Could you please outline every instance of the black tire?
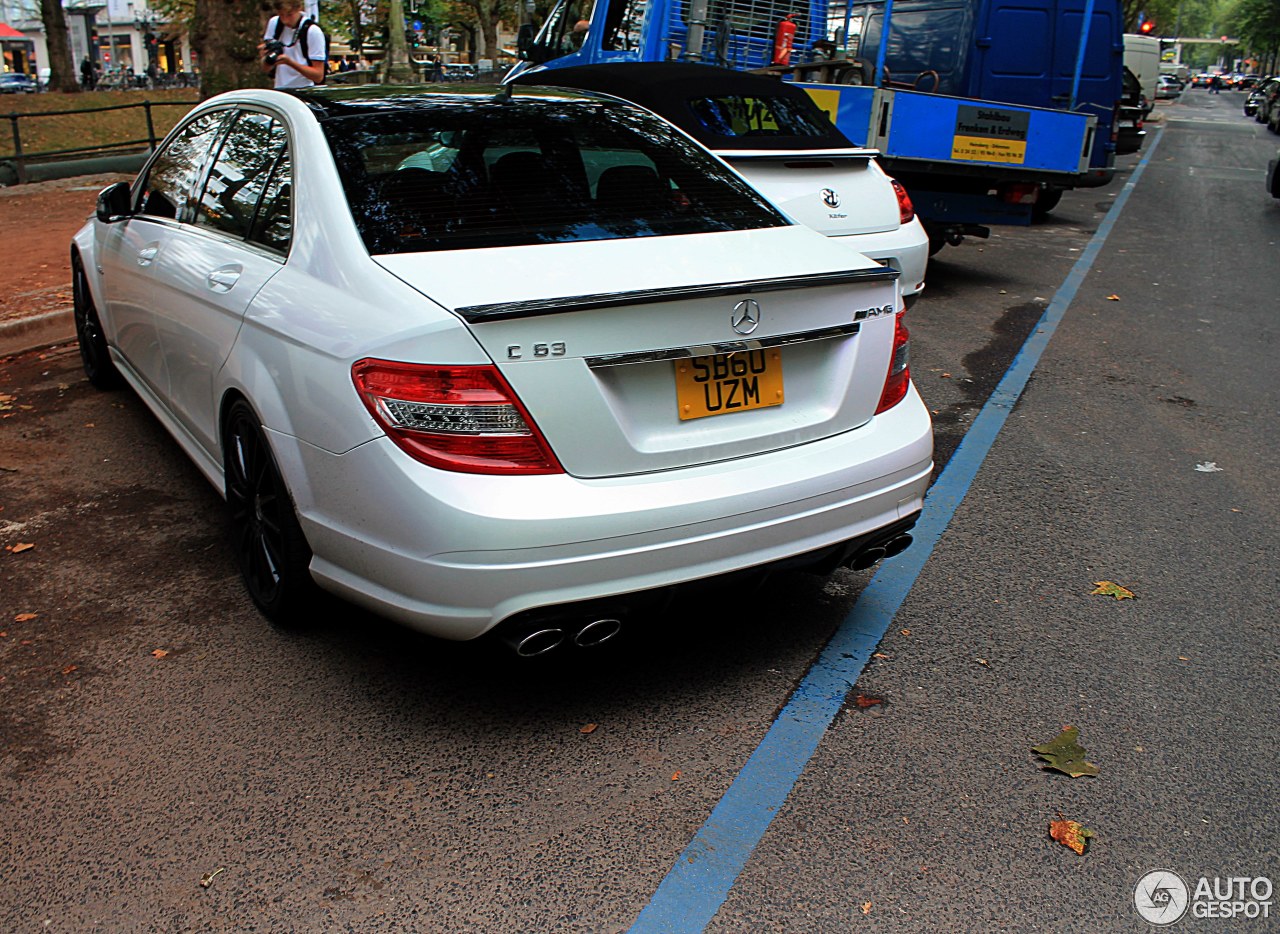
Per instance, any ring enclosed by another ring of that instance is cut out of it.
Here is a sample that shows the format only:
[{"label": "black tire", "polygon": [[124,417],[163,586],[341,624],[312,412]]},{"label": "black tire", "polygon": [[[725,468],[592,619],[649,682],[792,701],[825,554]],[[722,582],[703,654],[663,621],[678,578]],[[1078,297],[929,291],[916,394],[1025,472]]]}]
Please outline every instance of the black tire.
[{"label": "black tire", "polygon": [[1059,205],[1063,195],[1063,189],[1046,189],[1039,192],[1036,202],[1033,206],[1032,211],[1033,220],[1042,221]]},{"label": "black tire", "polygon": [[90,383],[97,388],[104,390],[119,388],[123,383],[123,379],[111,359],[101,322],[95,307],[80,258],[77,253],[72,259],[73,295],[73,313],[78,344],[84,372]]},{"label": "black tire", "polygon": [[223,435],[225,492],[231,521],[234,551],[246,588],[255,605],[274,625],[289,629],[304,628],[310,623],[317,589],[308,569],[312,554],[297,518],[290,494],[282,479],[256,414],[242,399],[232,405],[225,418]]}]

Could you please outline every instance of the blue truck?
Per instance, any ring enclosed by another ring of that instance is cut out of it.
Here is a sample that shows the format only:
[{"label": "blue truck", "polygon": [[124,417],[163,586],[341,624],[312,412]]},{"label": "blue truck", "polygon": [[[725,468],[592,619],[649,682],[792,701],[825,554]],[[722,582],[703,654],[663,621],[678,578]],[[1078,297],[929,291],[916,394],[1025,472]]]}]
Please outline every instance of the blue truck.
[{"label": "blue truck", "polygon": [[854,144],[876,149],[886,170],[905,184],[930,235],[932,250],[970,236],[986,237],[992,224],[1026,224],[1052,210],[1065,190],[1107,184],[1114,174],[1116,115],[1123,93],[1123,16],[1118,0],[691,0],[560,0],[537,31],[526,25],[520,39],[521,60],[508,78],[533,70],[622,61],[695,61],[777,76],[801,85]]}]

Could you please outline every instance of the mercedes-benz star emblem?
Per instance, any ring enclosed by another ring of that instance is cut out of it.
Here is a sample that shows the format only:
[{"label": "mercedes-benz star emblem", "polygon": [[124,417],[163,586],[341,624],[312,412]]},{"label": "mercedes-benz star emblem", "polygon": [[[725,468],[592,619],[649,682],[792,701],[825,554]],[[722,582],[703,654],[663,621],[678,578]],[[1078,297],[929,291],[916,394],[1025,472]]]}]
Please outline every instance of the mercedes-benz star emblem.
[{"label": "mercedes-benz star emblem", "polygon": [[840,203],[840,198],[835,190],[828,188],[824,188],[821,192],[821,196],[823,201],[828,207],[833,209],[838,207]]},{"label": "mercedes-benz star emblem", "polygon": [[731,326],[736,333],[743,335],[751,334],[759,325],[762,314],[761,306],[754,300],[748,299],[737,302],[731,313]]}]

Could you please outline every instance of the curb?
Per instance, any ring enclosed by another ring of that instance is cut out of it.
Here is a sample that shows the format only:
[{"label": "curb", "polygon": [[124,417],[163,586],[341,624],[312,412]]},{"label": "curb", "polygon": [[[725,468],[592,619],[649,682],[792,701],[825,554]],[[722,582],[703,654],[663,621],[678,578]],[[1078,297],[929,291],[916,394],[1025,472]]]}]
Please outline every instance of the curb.
[{"label": "curb", "polygon": [[0,357],[11,356],[74,340],[75,330],[73,312],[69,309],[0,322]]}]

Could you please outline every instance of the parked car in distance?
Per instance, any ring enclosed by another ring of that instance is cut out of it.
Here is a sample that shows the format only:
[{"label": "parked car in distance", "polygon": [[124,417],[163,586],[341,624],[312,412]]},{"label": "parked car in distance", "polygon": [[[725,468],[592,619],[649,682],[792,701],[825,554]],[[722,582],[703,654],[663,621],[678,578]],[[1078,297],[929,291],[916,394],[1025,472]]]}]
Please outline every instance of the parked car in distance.
[{"label": "parked car in distance", "polygon": [[640,105],[666,119],[726,161],[760,191],[797,220],[855,250],[900,270],[903,296],[910,305],[924,288],[930,241],[903,186],[886,175],[875,158],[877,151],[853,146],[805,91],[774,78],[702,64],[621,62],[608,64],[528,71],[513,80],[518,84],[565,87],[607,94]]},{"label": "parked car in distance", "polygon": [[250,597],[271,621],[302,626],[324,610],[313,585],[436,636],[467,640],[498,630],[523,656],[610,639],[639,605],[656,606],[723,577],[758,582],[775,569],[866,567],[907,547],[933,466],[930,416],[912,385],[898,274],[789,218],[697,142],[638,106],[594,94],[519,86],[469,88],[364,85],[283,92],[247,89],[206,99],[175,127],[133,183],[112,184],[72,243],[73,307],[85,374],[99,388],[127,382],[227,501],[236,556]]},{"label": "parked car in distance", "polygon": [[0,73],[0,93],[32,93],[38,91],[38,85],[36,79],[26,74],[14,72]]},{"label": "parked car in distance", "polygon": [[1116,155],[1131,154],[1139,150],[1145,137],[1144,121],[1149,113],[1150,106],[1143,93],[1139,80],[1132,70],[1125,66],[1123,77],[1123,95],[1117,109],[1116,132]]},{"label": "parked car in distance", "polygon": [[1276,76],[1267,79],[1248,95],[1252,97],[1256,95],[1254,116],[1256,121],[1262,123],[1268,123],[1273,109],[1280,103],[1280,76]]},{"label": "parked car in distance", "polygon": [[1261,101],[1266,96],[1269,84],[1276,79],[1269,77],[1264,77],[1248,91],[1243,104],[1243,112],[1245,116],[1256,116]]},{"label": "parked car in distance", "polygon": [[1203,87],[1207,88],[1214,75],[1207,73],[1199,73],[1192,77],[1191,82],[1191,86],[1194,88]]},{"label": "parked car in distance", "polygon": [[1263,77],[1255,74],[1249,74],[1247,75],[1242,75],[1236,85],[1237,89],[1244,90],[1248,90],[1256,87]]},{"label": "parked car in distance", "polygon": [[1157,79],[1157,84],[1155,94],[1157,100],[1165,99],[1166,100],[1179,98],[1183,89],[1183,84],[1174,76],[1161,74]]}]

